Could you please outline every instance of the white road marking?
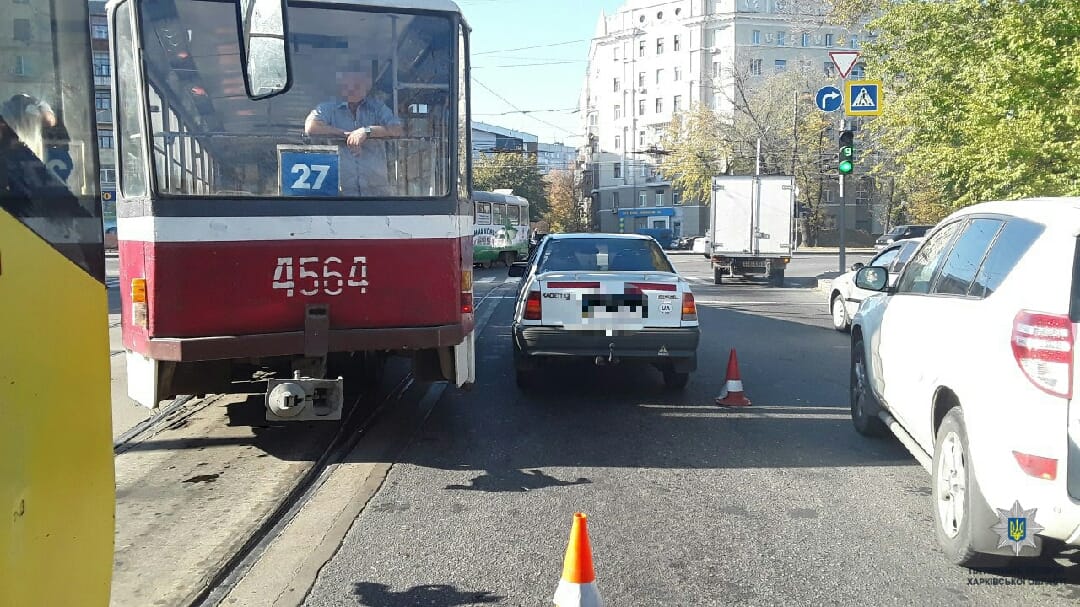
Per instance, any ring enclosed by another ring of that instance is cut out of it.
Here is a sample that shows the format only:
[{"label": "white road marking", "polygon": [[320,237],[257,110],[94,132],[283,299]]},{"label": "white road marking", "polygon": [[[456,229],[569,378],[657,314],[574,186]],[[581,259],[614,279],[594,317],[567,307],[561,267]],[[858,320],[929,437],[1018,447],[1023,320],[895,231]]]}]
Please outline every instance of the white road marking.
[{"label": "white road marking", "polygon": [[491,283],[495,281],[495,277],[489,276],[485,276],[487,277],[482,277],[475,280],[476,283]]}]

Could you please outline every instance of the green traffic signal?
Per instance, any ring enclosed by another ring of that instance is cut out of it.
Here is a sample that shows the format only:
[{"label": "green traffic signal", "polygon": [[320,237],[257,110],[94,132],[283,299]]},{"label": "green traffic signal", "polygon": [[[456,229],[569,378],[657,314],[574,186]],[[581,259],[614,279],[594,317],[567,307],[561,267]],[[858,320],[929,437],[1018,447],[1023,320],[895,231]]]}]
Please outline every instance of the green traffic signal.
[{"label": "green traffic signal", "polygon": [[850,174],[853,170],[854,152],[854,131],[846,130],[840,133],[840,140],[838,172],[842,175]]}]

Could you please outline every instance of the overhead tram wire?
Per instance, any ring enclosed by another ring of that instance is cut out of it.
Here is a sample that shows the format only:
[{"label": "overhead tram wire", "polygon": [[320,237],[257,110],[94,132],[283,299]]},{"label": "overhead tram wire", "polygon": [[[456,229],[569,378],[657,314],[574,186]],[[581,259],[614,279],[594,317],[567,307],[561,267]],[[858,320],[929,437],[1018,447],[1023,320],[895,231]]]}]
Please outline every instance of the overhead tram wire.
[{"label": "overhead tram wire", "polygon": [[514,109],[539,122],[563,132],[569,135],[576,136],[579,135],[565,128],[532,115],[514,104],[479,80],[474,75],[471,80],[479,85],[496,97]]}]

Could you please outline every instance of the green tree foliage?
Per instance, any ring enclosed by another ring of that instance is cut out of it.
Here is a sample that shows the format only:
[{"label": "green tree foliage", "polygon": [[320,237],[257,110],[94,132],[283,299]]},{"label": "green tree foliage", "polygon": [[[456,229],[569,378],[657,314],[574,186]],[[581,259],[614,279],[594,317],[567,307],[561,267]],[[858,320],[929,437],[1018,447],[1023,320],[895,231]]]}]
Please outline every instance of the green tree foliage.
[{"label": "green tree foliage", "polygon": [[551,172],[547,177],[546,183],[547,189],[548,210],[542,215],[542,220],[547,223],[549,231],[553,233],[563,233],[582,232],[587,230],[583,220],[573,173],[563,170]]},{"label": "green tree foliage", "polygon": [[525,198],[530,202],[530,221],[538,221],[548,208],[545,183],[538,169],[535,157],[519,153],[506,152],[489,155],[475,155],[473,165],[473,188],[482,191],[492,191],[498,189],[511,189],[515,195]]},{"label": "green tree foliage", "polygon": [[889,4],[870,27],[878,36],[866,49],[868,73],[885,81],[884,114],[869,124],[880,149],[894,156],[898,188],[909,194],[909,214],[919,221],[935,221],[952,210],[986,200],[1080,194],[1080,2],[1073,0],[958,0],[901,0]]},{"label": "green tree foliage", "polygon": [[665,153],[660,164],[660,171],[670,178],[674,187],[682,192],[686,202],[697,201],[708,203],[711,196],[712,176],[726,172],[731,157],[731,146],[724,136],[725,128],[719,116],[704,104],[696,103],[688,111],[676,113],[661,139],[661,146]]}]

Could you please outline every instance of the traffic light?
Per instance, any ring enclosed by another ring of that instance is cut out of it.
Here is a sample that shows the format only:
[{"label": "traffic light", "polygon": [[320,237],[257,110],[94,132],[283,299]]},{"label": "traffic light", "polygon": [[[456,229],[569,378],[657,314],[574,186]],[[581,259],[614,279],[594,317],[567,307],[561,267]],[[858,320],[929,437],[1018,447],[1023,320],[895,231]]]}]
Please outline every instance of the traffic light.
[{"label": "traffic light", "polygon": [[854,132],[849,130],[845,130],[840,132],[839,145],[839,159],[838,170],[839,174],[844,175],[851,174],[853,170],[854,154]]}]

